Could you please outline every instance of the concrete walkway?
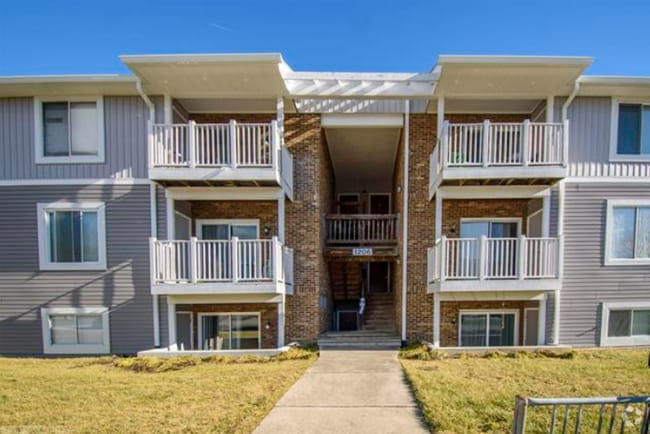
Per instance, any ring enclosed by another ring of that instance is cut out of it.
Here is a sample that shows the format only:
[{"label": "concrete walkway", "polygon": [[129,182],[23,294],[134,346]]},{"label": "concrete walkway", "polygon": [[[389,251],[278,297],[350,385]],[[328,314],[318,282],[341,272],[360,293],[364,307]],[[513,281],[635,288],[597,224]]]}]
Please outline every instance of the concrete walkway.
[{"label": "concrete walkway", "polygon": [[397,351],[328,351],[322,351],[319,359],[292,387],[280,400],[255,431],[256,434],[279,433],[424,433],[428,431],[397,358]]}]

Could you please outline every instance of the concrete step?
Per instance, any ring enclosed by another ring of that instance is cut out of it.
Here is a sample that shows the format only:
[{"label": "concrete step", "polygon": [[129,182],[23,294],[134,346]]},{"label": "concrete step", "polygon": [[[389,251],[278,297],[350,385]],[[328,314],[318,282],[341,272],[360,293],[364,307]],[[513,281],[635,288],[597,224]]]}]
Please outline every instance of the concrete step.
[{"label": "concrete step", "polygon": [[320,349],[398,349],[401,345],[401,339],[392,331],[374,331],[362,330],[351,332],[332,332],[322,335],[318,340],[318,345]]}]

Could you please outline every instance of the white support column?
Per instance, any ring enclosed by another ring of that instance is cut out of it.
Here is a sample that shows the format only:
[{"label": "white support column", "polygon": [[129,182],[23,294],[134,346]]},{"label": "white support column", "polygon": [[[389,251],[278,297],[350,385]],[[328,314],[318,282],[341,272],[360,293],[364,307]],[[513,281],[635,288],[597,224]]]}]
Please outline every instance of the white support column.
[{"label": "white support column", "polygon": [[175,240],[175,200],[170,197],[166,197],[166,229],[167,240]]},{"label": "white support column", "polygon": [[280,138],[280,145],[284,145],[284,101],[282,96],[277,97],[276,106],[277,122],[278,130],[278,134]]},{"label": "white support column", "polygon": [[444,125],[445,100],[443,96],[440,96],[437,101],[437,138],[439,139],[441,135]]},{"label": "white support column", "polygon": [[283,244],[285,243],[285,198],[282,194],[278,199],[278,237],[279,241]]},{"label": "white support column", "polygon": [[442,195],[439,190],[435,196],[435,213],[434,236],[434,241],[440,239],[442,235],[442,218],[443,208],[442,204],[443,198],[442,200]]},{"label": "white support column", "polygon": [[558,259],[559,259],[558,277],[562,279],[563,275],[564,253],[564,207],[565,189],[565,185],[563,181],[558,182],[558,206],[557,213],[558,217],[557,228],[557,233],[559,245]]},{"label": "white support column", "polygon": [[547,97],[546,106],[546,117],[545,122],[548,123],[552,123],[554,120],[554,98],[553,96],[549,96]]},{"label": "white support column", "polygon": [[408,273],[408,229],[409,179],[409,155],[410,149],[409,140],[410,130],[409,126],[410,120],[410,109],[409,100],[404,101],[404,148],[403,171],[402,203],[403,208],[402,212],[403,216],[402,221],[402,251],[401,255],[402,269],[402,277],[401,317],[401,338],[402,342],[406,342],[407,338],[407,308],[408,302],[407,297]]},{"label": "white support column", "polygon": [[286,290],[284,290],[281,295],[281,301],[278,305],[278,323],[277,340],[277,344],[278,348],[284,347],[285,343],[285,319],[286,315],[285,311],[286,301]]},{"label": "white support column", "polygon": [[176,341],[176,304],[167,297],[168,322],[168,347],[172,350],[176,349],[177,342]]},{"label": "white support column", "polygon": [[554,293],[554,304],[553,327],[553,332],[552,345],[559,345],[560,327],[560,316],[561,312],[560,307],[560,290],[556,290]]},{"label": "white support column", "polygon": [[[157,189],[156,184],[152,182],[150,185],[150,235],[153,239],[157,238]],[[160,347],[160,318],[159,295],[152,295],[152,307],[154,347]],[[149,266],[151,271],[154,265],[153,262],[153,256],[151,252],[151,244],[150,247],[150,261]],[[153,284],[153,278],[151,278],[150,284]]]},{"label": "white support column", "polygon": [[537,345],[545,345],[546,341],[546,312],[547,294],[545,294],[539,302],[538,319],[538,328]]},{"label": "white support column", "polygon": [[541,236],[545,238],[550,237],[550,216],[551,198],[551,194],[542,197],[542,221]]},{"label": "white support column", "polygon": [[164,94],[164,123],[167,124],[172,124],[173,122],[172,105],[172,100],[171,96],[166,94],[165,96]]},{"label": "white support column", "polygon": [[440,331],[441,315],[440,296],[438,293],[434,294],[433,311],[433,343],[432,341],[434,347],[440,347]]}]

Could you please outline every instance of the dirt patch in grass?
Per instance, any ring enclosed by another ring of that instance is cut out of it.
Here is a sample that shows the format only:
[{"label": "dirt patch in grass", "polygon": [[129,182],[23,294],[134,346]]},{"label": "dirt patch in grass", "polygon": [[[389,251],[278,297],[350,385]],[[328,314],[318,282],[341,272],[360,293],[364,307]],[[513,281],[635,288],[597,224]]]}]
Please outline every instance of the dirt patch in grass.
[{"label": "dirt patch in grass", "polygon": [[78,358],[70,359],[0,358],[0,430],[39,432],[92,432],[97,433],[130,432],[251,432],[271,409],[276,402],[316,359],[316,352],[298,349],[290,351],[281,357],[256,359],[236,357],[199,359],[194,357],[184,357],[167,359],[143,358]]},{"label": "dirt patch in grass", "polygon": [[[401,352],[401,361],[431,430],[440,433],[479,432],[509,432],[513,415],[515,396],[542,397],[583,397],[650,395],[650,370],[648,366],[648,350],[617,350],[516,352],[510,353],[492,352],[481,354],[460,354],[452,355],[442,352],[431,352],[425,347],[414,347]],[[527,432],[548,432],[549,409],[530,409],[527,419]],[[587,433],[595,418],[595,412],[584,410],[583,420]],[[633,408],[630,413],[630,420],[636,418]]]}]

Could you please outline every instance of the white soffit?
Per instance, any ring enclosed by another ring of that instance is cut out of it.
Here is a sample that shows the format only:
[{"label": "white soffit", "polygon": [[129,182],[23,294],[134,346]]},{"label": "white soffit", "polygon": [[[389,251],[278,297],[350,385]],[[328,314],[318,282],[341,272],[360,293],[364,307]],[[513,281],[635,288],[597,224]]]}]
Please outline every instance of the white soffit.
[{"label": "white soffit", "polygon": [[571,90],[574,82],[592,62],[591,58],[583,57],[509,56],[440,56],[438,64],[441,68],[440,78],[436,90],[436,95],[442,95],[446,97],[487,98],[491,97],[512,98],[534,98],[568,94]]},{"label": "white soffit", "polygon": [[210,54],[188,55],[150,55],[120,56],[121,59],[144,83],[147,94],[168,94],[178,98],[270,98],[286,94],[286,90],[280,69],[291,69],[284,63],[281,55],[274,53],[265,53],[261,54]]},{"label": "white soffit", "polygon": [[257,98],[244,99],[224,98],[181,98],[177,100],[189,113],[275,113],[277,109],[277,100],[274,98],[261,99]]},{"label": "white soffit", "polygon": [[414,98],[432,98],[438,76],[437,73],[361,73],[329,72],[297,72],[289,70],[284,70],[283,75],[289,94],[294,97],[299,98],[322,97],[383,98],[399,97]]},{"label": "white soffit", "polygon": [[611,96],[628,97],[645,98],[650,97],[650,77],[632,77],[610,76],[582,76],[580,79],[580,88],[579,95],[584,96]]},{"label": "white soffit", "polygon": [[[297,99],[294,101],[298,112],[303,113],[405,113],[405,99],[359,99],[343,98],[333,99]],[[429,100],[418,99],[416,100],[410,100],[410,105],[409,109],[411,113],[425,113]]]},{"label": "white soffit", "polygon": [[136,95],[137,91],[135,86],[136,78],[131,75],[109,74],[107,75],[65,75],[0,77],[0,96],[7,97],[48,96],[57,96],[64,95],[69,96],[100,95]]},{"label": "white soffit", "polygon": [[402,114],[360,114],[356,115],[342,114],[323,114],[321,118],[321,128],[402,128],[404,121]]}]

